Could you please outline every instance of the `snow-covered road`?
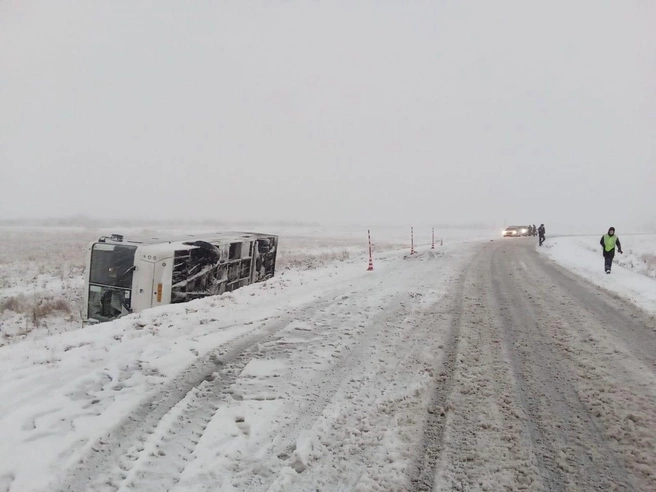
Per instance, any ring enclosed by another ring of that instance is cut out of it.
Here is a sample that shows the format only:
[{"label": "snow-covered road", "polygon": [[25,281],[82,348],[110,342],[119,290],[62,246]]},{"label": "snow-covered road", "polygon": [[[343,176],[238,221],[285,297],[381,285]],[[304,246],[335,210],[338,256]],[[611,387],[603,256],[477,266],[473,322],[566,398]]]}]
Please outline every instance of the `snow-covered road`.
[{"label": "snow-covered road", "polygon": [[486,245],[464,272],[459,302],[455,303],[451,351],[447,353],[435,387],[432,408],[428,414],[414,491],[488,490],[583,490],[656,490],[656,324],[653,318],[628,303],[539,257],[531,240],[510,240]]},{"label": "snow-covered road", "polygon": [[407,490],[435,377],[435,371],[449,342],[449,308],[444,298],[480,245],[471,243],[424,251],[408,259],[401,253],[390,253],[368,274],[360,263],[357,274],[336,274],[343,279],[326,289],[326,279],[297,287],[309,299],[263,320],[241,335],[214,347],[120,420],[76,460],[54,490],[188,491],[205,490],[261,491],[306,490],[320,487],[330,490]]},{"label": "snow-covered road", "polygon": [[451,245],[408,258],[397,252],[386,253],[368,274],[360,263],[284,276],[218,299],[207,299],[40,340],[0,348],[0,491],[323,491],[629,490],[656,491],[656,321],[633,305],[589,283],[537,254],[532,240],[512,240]]}]

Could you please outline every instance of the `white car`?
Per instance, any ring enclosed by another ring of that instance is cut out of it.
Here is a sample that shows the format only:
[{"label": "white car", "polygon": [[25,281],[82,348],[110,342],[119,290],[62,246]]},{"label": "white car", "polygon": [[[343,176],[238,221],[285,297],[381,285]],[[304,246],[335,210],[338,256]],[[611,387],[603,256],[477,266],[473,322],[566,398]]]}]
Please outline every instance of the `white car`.
[{"label": "white car", "polygon": [[509,226],[504,229],[503,233],[503,237],[513,237],[530,236],[530,230],[528,226]]}]

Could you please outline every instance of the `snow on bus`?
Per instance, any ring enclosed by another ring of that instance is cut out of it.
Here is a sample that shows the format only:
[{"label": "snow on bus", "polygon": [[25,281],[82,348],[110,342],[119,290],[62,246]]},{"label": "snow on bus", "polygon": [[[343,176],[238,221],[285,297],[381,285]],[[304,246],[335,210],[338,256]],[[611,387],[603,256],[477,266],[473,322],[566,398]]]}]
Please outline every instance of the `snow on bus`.
[{"label": "snow on bus", "polygon": [[212,295],[222,294],[253,283],[264,281],[274,276],[275,270],[278,236],[266,234],[237,232],[226,232],[198,235],[141,239],[126,239],[121,235],[115,234],[109,237],[103,237],[89,246],[86,260],[84,318],[91,322],[103,322],[153,307],[175,303],[180,303]]}]

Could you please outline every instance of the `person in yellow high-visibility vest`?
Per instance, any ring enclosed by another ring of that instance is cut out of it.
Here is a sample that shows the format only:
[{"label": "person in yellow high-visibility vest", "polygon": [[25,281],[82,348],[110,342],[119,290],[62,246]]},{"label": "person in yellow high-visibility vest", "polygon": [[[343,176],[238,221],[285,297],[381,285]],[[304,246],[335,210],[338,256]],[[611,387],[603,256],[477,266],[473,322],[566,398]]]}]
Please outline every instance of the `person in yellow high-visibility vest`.
[{"label": "person in yellow high-visibility vest", "polygon": [[622,248],[619,239],[615,233],[615,227],[610,227],[607,234],[606,234],[601,237],[600,244],[603,249],[603,254],[605,261],[605,270],[607,274],[611,274],[611,268],[615,252],[616,246],[619,253],[623,254]]}]

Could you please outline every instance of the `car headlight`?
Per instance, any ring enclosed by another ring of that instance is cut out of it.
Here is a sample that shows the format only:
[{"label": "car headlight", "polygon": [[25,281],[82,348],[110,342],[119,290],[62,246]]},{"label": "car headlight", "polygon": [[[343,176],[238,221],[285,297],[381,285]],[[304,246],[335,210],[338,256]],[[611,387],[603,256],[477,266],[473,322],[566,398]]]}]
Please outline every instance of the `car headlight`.
[{"label": "car headlight", "polygon": [[521,229],[523,230],[520,232],[525,233],[527,232],[527,229]]}]

